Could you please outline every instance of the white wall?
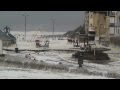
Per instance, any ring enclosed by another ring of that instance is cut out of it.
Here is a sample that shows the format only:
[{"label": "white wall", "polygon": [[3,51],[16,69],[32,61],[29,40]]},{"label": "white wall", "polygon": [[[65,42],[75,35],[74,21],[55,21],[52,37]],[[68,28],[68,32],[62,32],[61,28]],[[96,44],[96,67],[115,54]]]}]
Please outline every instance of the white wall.
[{"label": "white wall", "polygon": [[114,17],[110,17],[110,23],[115,23],[115,18]]},{"label": "white wall", "polygon": [[89,27],[89,31],[96,31],[92,28],[94,27]]},{"label": "white wall", "polygon": [[114,27],[110,27],[110,34],[114,34]]},{"label": "white wall", "polygon": [[90,18],[89,21],[89,27],[92,23],[93,26],[93,18]]}]

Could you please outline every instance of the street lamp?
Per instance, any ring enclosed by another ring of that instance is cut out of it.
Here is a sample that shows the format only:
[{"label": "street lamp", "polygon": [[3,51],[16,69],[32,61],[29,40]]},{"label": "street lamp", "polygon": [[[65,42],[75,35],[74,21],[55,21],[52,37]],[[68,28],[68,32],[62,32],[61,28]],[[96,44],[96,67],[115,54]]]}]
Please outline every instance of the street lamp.
[{"label": "street lamp", "polygon": [[26,39],[26,26],[27,16],[30,16],[28,15],[21,15],[25,17],[25,41]]},{"label": "street lamp", "polygon": [[[104,27],[103,27],[103,24],[100,24],[100,29],[99,29],[99,45],[101,41],[101,31]],[[103,27],[103,28],[102,28]]]},{"label": "street lamp", "polygon": [[52,38],[53,38],[55,30],[54,24],[56,19],[50,19],[53,23],[53,33]]}]

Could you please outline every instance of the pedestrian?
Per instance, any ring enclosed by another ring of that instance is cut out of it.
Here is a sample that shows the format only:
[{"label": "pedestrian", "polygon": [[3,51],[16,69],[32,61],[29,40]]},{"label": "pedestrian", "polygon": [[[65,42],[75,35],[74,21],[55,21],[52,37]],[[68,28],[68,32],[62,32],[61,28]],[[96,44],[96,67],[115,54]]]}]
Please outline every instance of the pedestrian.
[{"label": "pedestrian", "polygon": [[28,58],[28,55],[25,55],[25,58]]},{"label": "pedestrian", "polygon": [[82,67],[84,57],[83,59],[83,52],[80,52],[80,55],[78,57],[78,61],[79,67]]},{"label": "pedestrian", "polygon": [[31,57],[28,58],[31,59]]},{"label": "pedestrian", "polygon": [[80,67],[82,67],[83,61],[83,59],[78,59],[79,68]]}]

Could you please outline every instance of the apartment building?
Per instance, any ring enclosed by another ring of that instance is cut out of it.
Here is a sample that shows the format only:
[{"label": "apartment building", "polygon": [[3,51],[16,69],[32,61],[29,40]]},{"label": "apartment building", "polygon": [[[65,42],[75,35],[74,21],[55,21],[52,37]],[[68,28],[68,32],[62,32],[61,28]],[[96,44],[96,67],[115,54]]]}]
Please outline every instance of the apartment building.
[{"label": "apartment building", "polygon": [[109,11],[109,16],[110,20],[109,25],[109,32],[110,36],[115,36],[120,35],[120,11]]},{"label": "apartment building", "polygon": [[85,14],[85,30],[87,34],[88,32],[88,36],[92,39],[94,40],[96,38],[97,39],[98,38],[99,40],[99,37],[107,35],[106,34],[107,30],[106,26],[107,27],[106,23],[107,17],[106,19],[107,13],[106,11],[86,11]]}]

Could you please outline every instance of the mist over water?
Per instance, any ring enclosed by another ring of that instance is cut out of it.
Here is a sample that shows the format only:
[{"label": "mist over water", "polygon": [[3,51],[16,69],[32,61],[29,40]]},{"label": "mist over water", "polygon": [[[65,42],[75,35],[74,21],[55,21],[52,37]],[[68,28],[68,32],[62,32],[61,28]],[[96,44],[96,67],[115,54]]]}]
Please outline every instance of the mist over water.
[{"label": "mist over water", "polygon": [[56,19],[55,22],[55,31],[62,32],[66,31],[73,30],[79,26],[79,25],[83,24],[84,20],[84,11],[24,11],[26,12],[18,11],[0,11],[0,29],[1,29],[5,26],[7,25],[12,28],[10,29],[12,30],[20,31],[24,30],[24,25],[25,21],[23,16],[21,15],[30,15],[27,18],[27,28],[28,32],[30,30],[35,30],[37,29],[38,31],[38,28],[43,29],[48,31],[52,31],[52,21],[49,19],[53,18]]}]

